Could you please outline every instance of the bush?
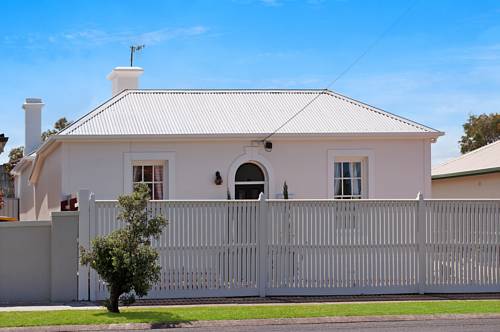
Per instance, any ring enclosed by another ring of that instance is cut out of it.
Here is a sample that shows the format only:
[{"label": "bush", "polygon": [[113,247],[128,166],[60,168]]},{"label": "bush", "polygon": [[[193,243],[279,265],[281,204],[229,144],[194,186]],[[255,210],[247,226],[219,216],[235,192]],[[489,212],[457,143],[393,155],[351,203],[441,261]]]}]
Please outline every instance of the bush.
[{"label": "bush", "polygon": [[117,218],[125,223],[124,227],[114,231],[105,237],[96,237],[92,242],[90,251],[81,246],[81,263],[95,269],[102,279],[107,283],[110,296],[106,304],[109,312],[119,312],[119,299],[124,294],[128,305],[135,298],[134,294],[140,297],[147,295],[153,284],[159,280],[160,274],[160,267],[158,263],[158,253],[151,245],[151,238],[158,238],[166,224],[166,219],[162,216],[150,217],[151,213],[147,208],[147,203],[150,197],[149,190],[145,184],[139,184],[132,194],[120,196],[118,200],[120,212]]}]

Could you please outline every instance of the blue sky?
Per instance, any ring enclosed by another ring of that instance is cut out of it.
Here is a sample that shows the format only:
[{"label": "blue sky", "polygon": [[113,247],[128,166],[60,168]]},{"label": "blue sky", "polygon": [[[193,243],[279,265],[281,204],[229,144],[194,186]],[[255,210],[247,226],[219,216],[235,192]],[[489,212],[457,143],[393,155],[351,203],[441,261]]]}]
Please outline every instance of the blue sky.
[{"label": "blue sky", "polygon": [[[146,69],[140,85],[144,88],[324,88],[378,37],[413,1],[337,0],[321,0],[135,1],[13,1],[3,0],[0,27],[0,65],[3,81],[0,91],[0,131],[10,137],[6,150],[23,144],[24,117],[21,106],[25,97],[41,97],[46,104],[43,114],[43,126],[48,129],[61,116],[74,120],[109,98],[111,91],[110,82],[104,78],[114,66],[128,65],[129,44],[146,43],[146,50],[137,56],[136,64]],[[458,141],[462,132],[462,124],[469,114],[500,111],[500,1],[420,0],[392,30],[351,70],[330,89],[446,132],[433,147],[433,164],[438,163],[459,154]],[[6,152],[0,156],[0,162],[4,162],[8,156]]]}]

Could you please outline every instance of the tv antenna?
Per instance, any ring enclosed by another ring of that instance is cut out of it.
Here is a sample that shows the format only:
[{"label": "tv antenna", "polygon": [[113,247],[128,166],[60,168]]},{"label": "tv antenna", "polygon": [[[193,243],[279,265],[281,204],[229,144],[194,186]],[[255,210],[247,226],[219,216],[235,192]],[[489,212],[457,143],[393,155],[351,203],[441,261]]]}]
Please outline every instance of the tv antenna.
[{"label": "tv antenna", "polygon": [[143,49],[144,47],[145,49],[145,45],[132,45],[134,46],[130,46],[130,66],[133,67],[134,53]]}]

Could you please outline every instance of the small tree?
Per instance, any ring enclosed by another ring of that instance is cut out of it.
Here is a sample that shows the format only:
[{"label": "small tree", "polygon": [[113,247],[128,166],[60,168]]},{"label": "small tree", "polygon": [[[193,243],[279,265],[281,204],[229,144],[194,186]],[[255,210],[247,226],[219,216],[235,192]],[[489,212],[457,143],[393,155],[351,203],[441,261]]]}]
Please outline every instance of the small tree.
[{"label": "small tree", "polygon": [[151,239],[159,237],[166,223],[165,217],[161,216],[151,217],[151,213],[147,208],[147,203],[150,197],[149,190],[146,184],[138,184],[132,194],[120,196],[118,202],[120,212],[117,219],[125,223],[124,227],[104,237],[96,237],[92,242],[91,251],[81,247],[81,264],[90,265],[101,277],[107,284],[110,295],[106,305],[108,310],[115,313],[119,313],[119,299],[122,294],[127,294],[132,303],[135,294],[140,297],[147,295],[153,284],[159,280],[160,274],[160,267],[158,263],[158,253],[151,245]]}]

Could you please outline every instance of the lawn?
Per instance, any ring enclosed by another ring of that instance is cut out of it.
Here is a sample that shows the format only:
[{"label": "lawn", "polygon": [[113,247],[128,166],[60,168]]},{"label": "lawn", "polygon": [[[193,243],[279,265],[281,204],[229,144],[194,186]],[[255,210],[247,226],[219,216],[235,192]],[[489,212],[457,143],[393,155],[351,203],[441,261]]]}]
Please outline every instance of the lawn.
[{"label": "lawn", "polygon": [[349,316],[400,315],[494,313],[500,313],[500,300],[488,300],[460,301],[427,301],[409,302],[357,303],[321,304],[287,305],[223,306],[177,307],[173,308],[142,308],[138,307],[122,309],[121,314],[114,314],[108,313],[104,310],[75,310],[53,311],[10,312],[0,312],[0,327],[62,325],[110,324],[115,323],[173,323],[206,320],[231,320],[277,318]]}]

